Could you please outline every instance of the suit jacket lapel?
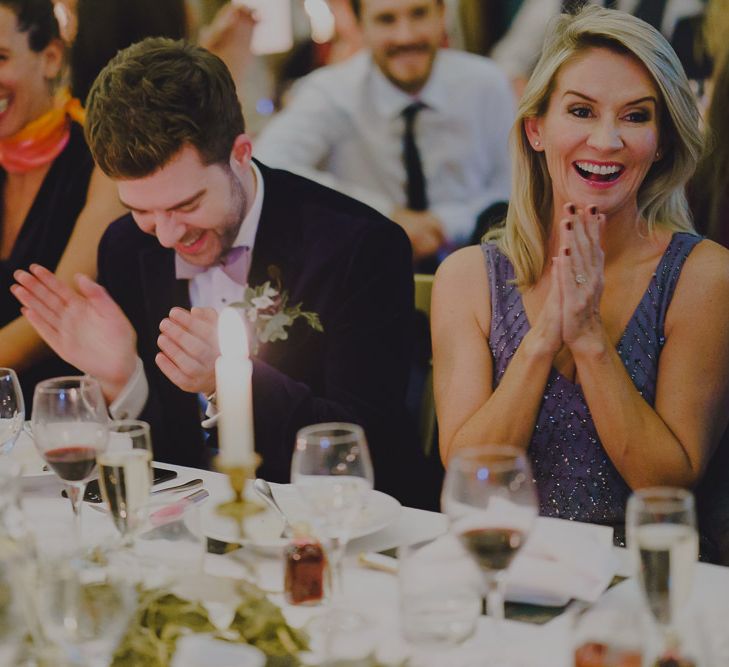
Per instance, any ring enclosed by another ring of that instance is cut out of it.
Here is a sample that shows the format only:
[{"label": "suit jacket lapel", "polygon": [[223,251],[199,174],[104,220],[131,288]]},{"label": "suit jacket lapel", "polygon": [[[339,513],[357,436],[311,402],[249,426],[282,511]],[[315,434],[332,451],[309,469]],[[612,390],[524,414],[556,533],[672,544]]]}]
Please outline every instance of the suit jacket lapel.
[{"label": "suit jacket lapel", "polygon": [[142,285],[147,286],[144,292],[145,308],[148,322],[151,329],[157,330],[162,319],[168,316],[170,310],[172,306],[190,307],[188,281],[175,279],[174,251],[158,246],[154,248],[147,248],[142,251],[140,258],[140,263],[142,275]]},{"label": "suit jacket lapel", "polygon": [[262,174],[264,182],[264,198],[259,225],[256,236],[249,279],[250,286],[257,286],[269,280],[268,269],[272,264],[280,269],[283,289],[293,290],[294,286],[290,282],[299,274],[302,258],[293,250],[297,247],[300,227],[297,213],[295,209],[287,205],[287,193],[278,173],[256,162]]}]

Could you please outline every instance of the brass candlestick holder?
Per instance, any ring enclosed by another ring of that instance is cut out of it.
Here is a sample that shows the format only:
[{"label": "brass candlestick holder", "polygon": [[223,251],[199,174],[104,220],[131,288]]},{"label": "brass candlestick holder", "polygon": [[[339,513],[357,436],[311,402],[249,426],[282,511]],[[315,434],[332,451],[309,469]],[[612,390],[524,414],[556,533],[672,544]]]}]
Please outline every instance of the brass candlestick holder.
[{"label": "brass candlestick holder", "polygon": [[[218,514],[235,522],[238,543],[242,546],[247,540],[246,522],[250,517],[262,512],[265,508],[262,504],[246,497],[245,493],[247,480],[255,478],[255,473],[261,462],[261,457],[254,453],[252,460],[249,464],[227,465],[221,456],[216,457],[214,464],[217,470],[227,475],[234,497],[230,500],[219,504],[216,508]],[[241,551],[234,547],[230,550],[238,554],[237,560],[246,567],[252,582],[256,582],[258,578],[257,562],[253,551],[245,549]]]},{"label": "brass candlestick holder", "polygon": [[263,511],[265,507],[260,503],[245,497],[246,480],[255,478],[255,473],[261,462],[261,457],[255,453],[251,464],[226,465],[219,455],[215,460],[215,468],[228,476],[229,482],[234,495],[232,499],[218,505],[216,509],[218,514],[230,518],[239,522],[241,535],[244,533],[243,526],[247,518]]}]

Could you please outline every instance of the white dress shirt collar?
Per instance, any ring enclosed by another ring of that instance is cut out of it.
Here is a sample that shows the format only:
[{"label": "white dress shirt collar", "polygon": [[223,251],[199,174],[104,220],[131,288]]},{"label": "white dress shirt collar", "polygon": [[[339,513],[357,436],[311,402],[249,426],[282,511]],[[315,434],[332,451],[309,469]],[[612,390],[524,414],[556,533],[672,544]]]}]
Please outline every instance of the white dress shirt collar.
[{"label": "white dress shirt collar", "polygon": [[[197,307],[213,307],[219,312],[227,305],[240,301],[244,292],[242,286],[228,277],[220,265],[207,268],[189,281],[189,293],[191,305]],[[244,218],[232,247],[248,246],[250,255],[249,268],[252,263],[255,239],[261,216],[264,196],[264,183],[262,175],[256,164],[251,161],[251,167],[255,182],[255,195],[248,211]]]}]

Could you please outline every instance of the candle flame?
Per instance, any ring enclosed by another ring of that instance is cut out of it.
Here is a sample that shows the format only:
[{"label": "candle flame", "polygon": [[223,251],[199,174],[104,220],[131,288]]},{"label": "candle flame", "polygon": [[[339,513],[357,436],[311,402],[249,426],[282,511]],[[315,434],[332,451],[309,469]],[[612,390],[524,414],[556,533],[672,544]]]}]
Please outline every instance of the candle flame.
[{"label": "candle flame", "polygon": [[218,320],[218,337],[221,356],[231,359],[236,358],[249,359],[249,348],[247,334],[245,325],[238,311],[235,308],[225,307],[221,313]]}]

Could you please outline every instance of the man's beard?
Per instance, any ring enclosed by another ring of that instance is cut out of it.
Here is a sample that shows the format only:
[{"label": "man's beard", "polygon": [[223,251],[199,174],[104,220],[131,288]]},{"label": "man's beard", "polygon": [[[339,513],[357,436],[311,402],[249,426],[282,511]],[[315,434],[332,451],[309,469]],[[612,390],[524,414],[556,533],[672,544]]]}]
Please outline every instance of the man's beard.
[{"label": "man's beard", "polygon": [[[416,44],[393,47],[387,51],[385,61],[379,64],[382,72],[391,83],[401,90],[409,94],[414,94],[420,91],[425,85],[430,77],[437,52],[438,49],[426,42]],[[390,59],[402,53],[415,53],[427,55],[429,59],[428,65],[419,77],[405,80],[398,77],[393,69],[389,65]]]},{"label": "man's beard", "polygon": [[231,204],[229,209],[229,213],[221,227],[220,240],[221,238],[221,252],[218,262],[230,251],[237,237],[248,207],[246,194],[242,184],[235,175],[229,168],[228,172],[230,187]]}]

